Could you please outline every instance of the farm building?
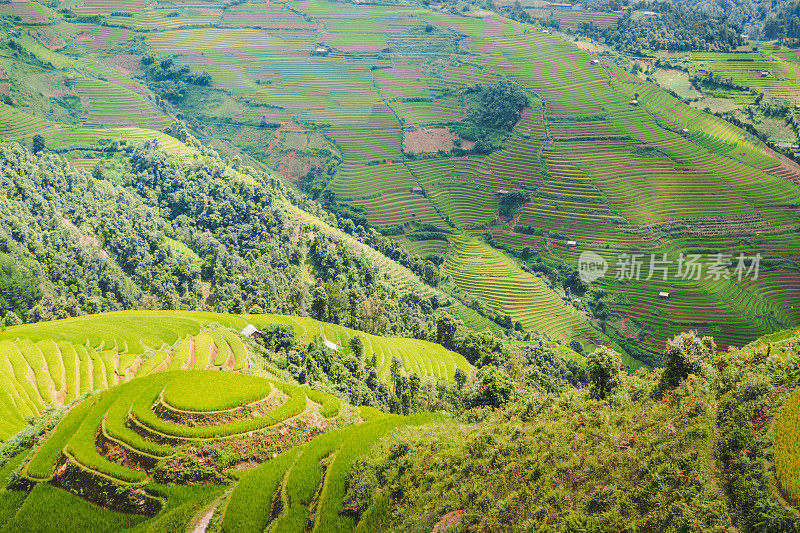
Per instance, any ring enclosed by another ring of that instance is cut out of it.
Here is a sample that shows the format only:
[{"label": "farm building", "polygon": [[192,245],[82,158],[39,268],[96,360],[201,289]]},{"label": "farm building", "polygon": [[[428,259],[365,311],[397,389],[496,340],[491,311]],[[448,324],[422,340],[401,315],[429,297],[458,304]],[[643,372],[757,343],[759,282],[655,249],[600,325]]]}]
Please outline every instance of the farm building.
[{"label": "farm building", "polygon": [[249,323],[240,333],[241,335],[254,338],[261,338],[263,335],[263,331],[260,330],[253,325]]},{"label": "farm building", "polygon": [[775,144],[780,148],[789,149],[799,149],[798,145],[792,144],[794,143],[784,142],[779,142]]},{"label": "farm building", "polygon": [[600,63],[600,61],[596,59],[592,59],[591,62],[592,65],[599,65]]},{"label": "farm building", "polygon": [[548,7],[549,7],[557,9],[572,9],[572,4],[568,3],[548,3]]},{"label": "farm building", "polygon": [[510,191],[501,189],[502,190],[499,190],[495,191],[495,195],[499,197],[502,197],[510,193],[508,192]]},{"label": "farm building", "polygon": [[326,339],[323,339],[323,342],[324,346],[330,349],[335,351],[339,351],[339,346],[338,344]]},{"label": "farm building", "polygon": [[424,193],[424,189],[421,187],[418,186],[411,188],[411,193],[416,194],[422,195]]},{"label": "farm building", "polygon": [[659,296],[660,299],[665,300],[669,299],[669,292],[660,291],[658,296]]},{"label": "farm building", "polygon": [[683,128],[681,131],[681,133],[685,135],[689,133],[689,130],[687,128]]},{"label": "farm building", "polygon": [[548,30],[543,30],[542,33],[548,34],[551,32]]},{"label": "farm building", "polygon": [[639,103],[638,99],[634,99],[629,102],[630,105],[637,106]]},{"label": "farm building", "polygon": [[329,54],[330,50],[328,48],[324,47],[319,47],[315,49],[314,54],[316,55],[320,55],[324,56]]},{"label": "farm building", "polygon": [[580,304],[582,300],[579,298],[574,298],[573,300],[572,298],[572,303],[576,305]]},{"label": "farm building", "polygon": [[760,76],[763,77],[768,77],[770,73],[768,72],[770,71],[761,71]]},{"label": "farm building", "polygon": [[577,247],[577,242],[572,240],[568,240],[567,243],[568,248],[573,249]]},{"label": "farm building", "polygon": [[794,107],[796,110],[800,110],[800,103],[796,104],[795,103]]}]

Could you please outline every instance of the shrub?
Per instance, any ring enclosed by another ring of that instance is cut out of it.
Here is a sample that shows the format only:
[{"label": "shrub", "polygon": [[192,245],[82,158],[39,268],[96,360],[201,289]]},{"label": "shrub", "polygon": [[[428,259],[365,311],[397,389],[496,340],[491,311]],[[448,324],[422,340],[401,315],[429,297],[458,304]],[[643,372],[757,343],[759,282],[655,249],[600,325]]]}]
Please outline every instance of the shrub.
[{"label": "shrub", "polygon": [[480,369],[478,376],[478,382],[475,390],[471,393],[467,399],[467,406],[474,407],[486,406],[498,408],[504,405],[513,397],[515,390],[514,384],[510,378],[493,365],[489,365]]},{"label": "shrub", "polygon": [[263,340],[265,345],[272,349],[277,351],[282,350],[287,351],[293,348],[296,344],[296,334],[293,327],[287,325],[269,325],[263,329]]},{"label": "shrub", "polygon": [[662,390],[674,387],[690,374],[700,374],[703,367],[709,363],[716,353],[716,345],[713,338],[709,336],[699,337],[695,331],[680,333],[667,342],[664,360],[666,368],[662,376],[660,386]]},{"label": "shrub", "polygon": [[620,354],[614,350],[605,346],[601,346],[586,357],[586,362],[590,383],[590,392],[592,397],[603,399],[617,384],[622,363]]}]

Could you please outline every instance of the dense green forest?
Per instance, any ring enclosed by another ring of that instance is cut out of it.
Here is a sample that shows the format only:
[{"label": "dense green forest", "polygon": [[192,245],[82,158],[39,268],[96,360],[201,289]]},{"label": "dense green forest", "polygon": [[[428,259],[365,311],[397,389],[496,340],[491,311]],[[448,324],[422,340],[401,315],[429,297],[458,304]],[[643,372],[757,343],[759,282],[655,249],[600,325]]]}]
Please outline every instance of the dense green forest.
[{"label": "dense green forest", "polygon": [[[120,175],[106,171],[101,161],[91,173],[71,166],[54,153],[34,154],[19,145],[6,143],[0,147],[0,172],[6,206],[2,221],[2,304],[4,313],[13,312],[21,321],[30,322],[122,309],[212,309],[224,312],[280,312],[304,315],[312,311],[314,283],[327,287],[332,302],[329,311],[320,318],[376,332],[409,332],[412,324],[424,320],[440,303],[425,296],[404,295],[361,256],[322,232],[312,237],[286,213],[283,201],[289,196],[337,225],[337,219],[320,211],[319,207],[286,190],[277,180],[247,167],[234,171],[220,159],[204,158],[203,162],[185,163],[148,144],[136,149],[123,147],[117,155],[125,159],[128,170]],[[349,223],[341,224],[346,230],[393,259],[420,272],[436,267],[413,256],[375,231]],[[177,252],[169,241],[184,243],[194,255]],[[377,308],[361,305],[372,296],[382,302]],[[310,268],[314,281],[303,277]]]},{"label": "dense green forest", "polygon": [[[722,16],[704,13],[691,8],[669,2],[639,2],[631,6],[615,25],[604,28],[597,27],[592,23],[582,23],[579,31],[622,52],[636,54],[641,54],[643,50],[661,51],[728,51],[742,45],[745,41],[734,26]],[[645,11],[643,16],[633,16],[636,11]]]},{"label": "dense green forest", "polygon": [[[731,43],[722,30],[732,29],[735,33],[755,39],[800,39],[800,3],[796,0],[744,0],[740,1],[722,0],[677,0],[665,2],[634,2],[614,0],[595,0],[585,3],[588,9],[618,11],[624,7],[629,11],[638,10],[649,10],[660,15],[638,20],[640,28],[637,33],[630,30],[632,24],[627,15],[620,19],[620,24],[627,27],[626,37],[646,38],[654,42],[659,42],[659,32],[663,30],[678,31],[673,40],[669,34],[660,34],[661,40],[674,41],[671,48],[650,48],[654,50],[664,49],[675,50],[724,50],[725,42]],[[690,39],[685,44],[700,45],[704,48],[679,48],[677,36]],[[597,29],[588,23],[580,29],[597,35]]]},{"label": "dense green forest", "polygon": [[729,0],[675,0],[678,4],[683,5],[713,16],[724,16],[729,23],[739,28],[742,32],[754,38],[775,39],[787,38],[794,39],[800,39],[800,3],[796,0],[745,0],[733,2]]}]

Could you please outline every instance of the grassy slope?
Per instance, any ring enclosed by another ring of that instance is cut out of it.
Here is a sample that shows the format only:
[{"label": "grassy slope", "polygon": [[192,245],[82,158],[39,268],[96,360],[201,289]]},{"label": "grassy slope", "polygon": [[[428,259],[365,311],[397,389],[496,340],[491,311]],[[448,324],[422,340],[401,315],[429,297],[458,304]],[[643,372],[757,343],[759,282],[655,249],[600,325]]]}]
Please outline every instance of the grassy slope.
[{"label": "grassy slope", "polygon": [[[348,502],[364,513],[359,528],[365,531],[429,532],[446,515],[464,530],[489,531],[797,531],[799,513],[778,496],[777,486],[795,506],[798,483],[796,422],[800,395],[786,393],[800,385],[800,337],[796,331],[773,343],[768,359],[766,342],[718,354],[701,377],[692,375],[663,395],[656,393],[660,373],[623,375],[618,389],[605,401],[591,399],[585,391],[567,390],[556,396],[527,395],[501,410],[418,428],[407,428],[384,437],[351,471]],[[774,439],[775,465],[771,466],[773,443],[770,419],[777,416]]]}]

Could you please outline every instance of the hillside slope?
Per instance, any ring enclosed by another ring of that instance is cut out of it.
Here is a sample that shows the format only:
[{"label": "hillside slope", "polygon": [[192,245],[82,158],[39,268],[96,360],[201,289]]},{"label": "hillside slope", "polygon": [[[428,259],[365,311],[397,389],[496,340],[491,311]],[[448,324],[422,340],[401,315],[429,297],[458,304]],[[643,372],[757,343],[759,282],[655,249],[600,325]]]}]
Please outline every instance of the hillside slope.
[{"label": "hillside slope", "polygon": [[[0,517],[0,531],[177,531],[188,527],[227,496],[219,523],[224,531],[262,531],[268,523],[283,531],[317,528],[321,531],[352,530],[353,519],[340,516],[348,468],[375,440],[394,428],[440,420],[441,415],[421,414],[408,417],[385,414],[370,408],[354,409],[333,396],[289,384],[231,372],[183,371],[178,370],[148,375],[91,396],[74,406],[34,452],[24,459],[19,481],[0,493],[4,512]],[[269,508],[274,498],[282,500],[281,510],[276,513]],[[5,487],[10,475],[4,469],[0,474]]]},{"label": "hillside slope", "polygon": [[139,377],[170,370],[213,369],[232,371],[246,370],[257,361],[251,351],[254,346],[236,333],[250,323],[260,328],[285,324],[293,329],[300,345],[304,347],[320,336],[339,346],[339,350],[350,353],[350,339],[358,334],[364,342],[363,360],[376,359],[378,377],[387,382],[392,359],[397,357],[406,373],[453,382],[456,368],[469,372],[470,366],[463,356],[428,341],[376,336],[308,318],[273,315],[238,315],[183,311],[123,311],[7,328],[0,333],[0,403],[3,415],[0,424],[0,440],[4,440],[24,427],[26,418],[39,415],[50,406],[65,405],[85,394],[103,390]]},{"label": "hillside slope", "polygon": [[358,531],[428,532],[447,525],[457,531],[707,531],[790,532],[800,527],[798,508],[797,427],[800,374],[800,331],[793,330],[738,350],[712,353],[674,387],[663,386],[661,372],[622,374],[613,392],[604,399],[593,398],[589,391],[563,390],[556,395],[524,394],[501,410],[470,411],[452,421],[402,429],[386,436],[351,469],[347,501],[362,518]]}]

